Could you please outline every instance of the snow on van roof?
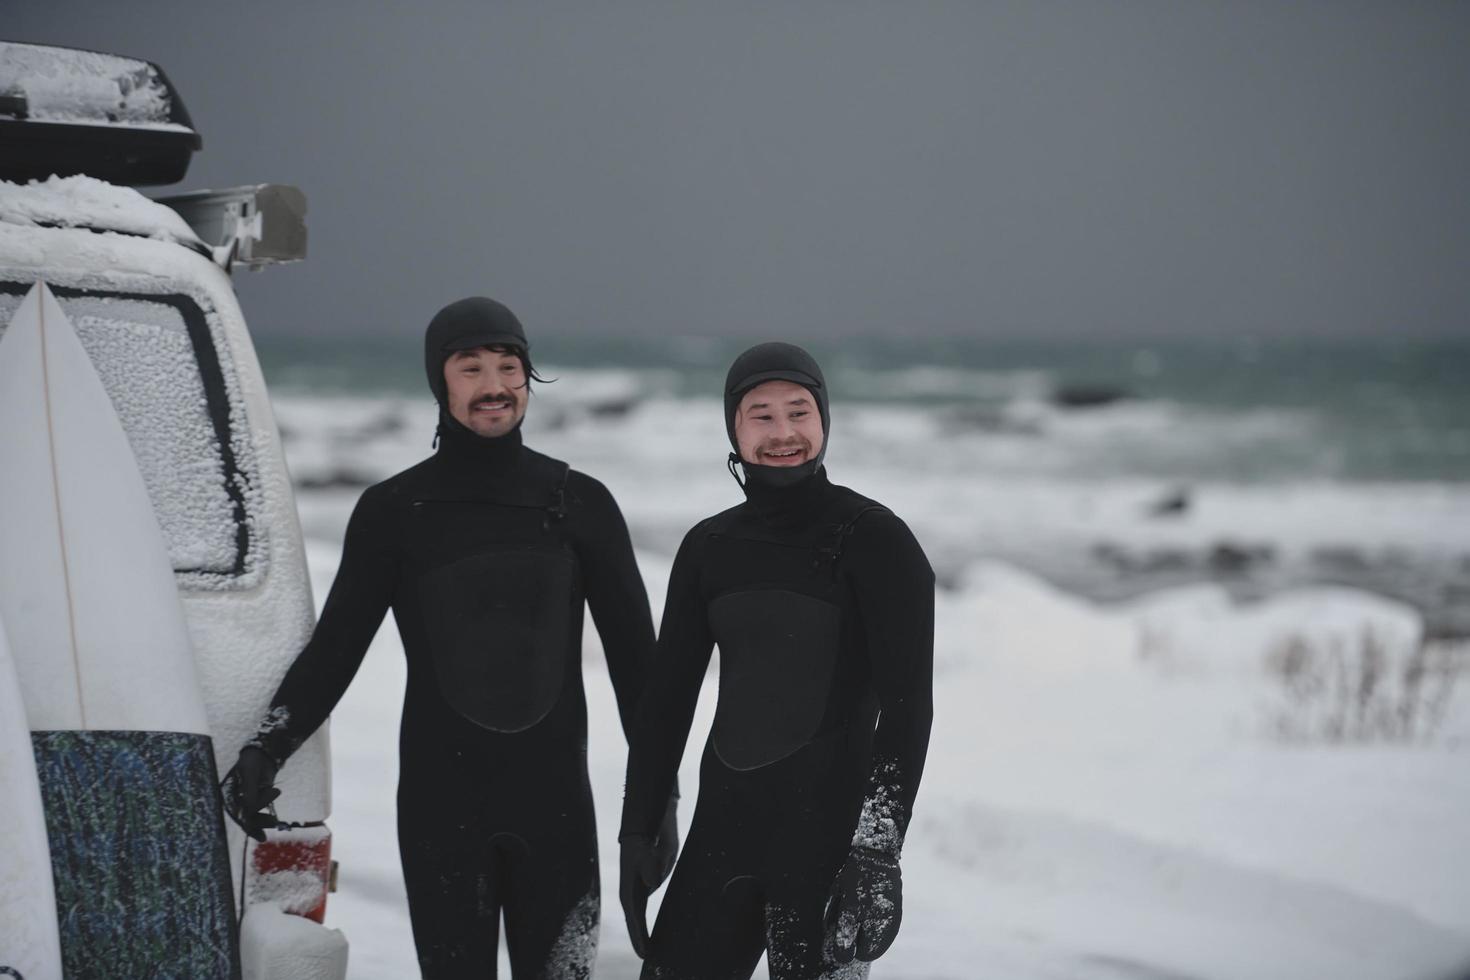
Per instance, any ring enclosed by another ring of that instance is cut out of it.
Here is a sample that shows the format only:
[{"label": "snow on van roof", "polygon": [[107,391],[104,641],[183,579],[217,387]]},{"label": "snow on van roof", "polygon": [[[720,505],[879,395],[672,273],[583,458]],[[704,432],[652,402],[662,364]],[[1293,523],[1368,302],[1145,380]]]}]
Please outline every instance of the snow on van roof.
[{"label": "snow on van roof", "polygon": [[172,99],[168,86],[155,67],[145,61],[102,53],[5,41],[0,41],[0,95],[24,96],[29,121],[98,125],[113,125],[184,132],[192,132],[191,128],[171,121]]},{"label": "snow on van roof", "polygon": [[19,225],[50,227],[75,227],[137,235],[197,247],[204,245],[178,213],[130,188],[117,186],[91,177],[78,175],[17,184],[0,180],[0,222]]}]

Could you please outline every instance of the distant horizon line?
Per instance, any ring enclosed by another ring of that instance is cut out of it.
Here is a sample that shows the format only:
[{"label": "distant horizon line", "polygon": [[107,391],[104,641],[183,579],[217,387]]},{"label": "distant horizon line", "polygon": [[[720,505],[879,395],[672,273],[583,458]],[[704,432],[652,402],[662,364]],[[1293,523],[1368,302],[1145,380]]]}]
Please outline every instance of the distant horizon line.
[{"label": "distant horizon line", "polygon": [[[1240,332],[1183,336],[1160,333],[1124,333],[1101,336],[1095,334],[973,333],[886,334],[880,331],[831,334],[803,330],[773,331],[738,335],[726,333],[588,330],[572,327],[548,327],[543,325],[529,329],[534,347],[539,336],[614,344],[654,342],[671,343],[756,343],[763,339],[784,339],[811,343],[874,342],[899,346],[916,343],[1045,344],[1115,346],[1121,344],[1177,345],[1302,344],[1354,345],[1437,344],[1470,346],[1470,324],[1464,333],[1359,333],[1336,335],[1313,332],[1271,333]],[[419,341],[423,330],[417,325],[409,329],[376,328],[353,332],[294,332],[288,329],[251,327],[251,335],[258,341],[300,340],[330,342],[348,340],[382,342]]]}]

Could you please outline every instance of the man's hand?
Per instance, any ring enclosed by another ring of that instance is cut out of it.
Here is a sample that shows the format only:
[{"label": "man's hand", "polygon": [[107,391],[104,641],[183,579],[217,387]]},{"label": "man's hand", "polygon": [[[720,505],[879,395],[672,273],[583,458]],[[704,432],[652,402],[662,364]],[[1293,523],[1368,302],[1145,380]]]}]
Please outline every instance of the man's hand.
[{"label": "man's hand", "polygon": [[642,835],[629,835],[621,838],[620,898],[632,947],[640,959],[647,957],[649,939],[646,908],[649,895],[661,880],[658,876],[659,862],[654,842]]},{"label": "man's hand", "polygon": [[897,859],[886,851],[855,845],[834,882],[826,914],[827,946],[832,959],[841,965],[850,962],[854,957],[865,962],[877,959],[888,949],[898,932],[902,916],[902,898],[901,875]]},{"label": "man's hand", "polygon": [[651,841],[646,835],[630,834],[621,837],[620,897],[632,945],[639,958],[646,958],[649,939],[646,918],[646,908],[649,895],[667,879],[675,863],[679,850],[677,819],[677,788],[670,796],[656,836]]},{"label": "man's hand", "polygon": [[275,826],[276,821],[273,815],[263,813],[281,793],[273,784],[278,768],[268,753],[256,746],[248,745],[240,751],[237,762],[226,775],[220,786],[225,813],[241,827],[247,835],[262,843],[266,839],[264,830]]}]

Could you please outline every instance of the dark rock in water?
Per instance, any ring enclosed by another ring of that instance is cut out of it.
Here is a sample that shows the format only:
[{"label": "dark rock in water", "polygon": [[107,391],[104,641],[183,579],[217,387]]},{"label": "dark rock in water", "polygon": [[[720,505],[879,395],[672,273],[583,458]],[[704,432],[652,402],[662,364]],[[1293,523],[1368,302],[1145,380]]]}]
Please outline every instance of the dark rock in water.
[{"label": "dark rock in water", "polygon": [[1448,605],[1461,605],[1470,606],[1470,582],[1450,582],[1444,584],[1441,591],[1441,596],[1444,603]]},{"label": "dark rock in water", "polygon": [[1243,545],[1230,542],[1219,542],[1212,547],[1206,560],[1209,568],[1215,572],[1227,574],[1241,574],[1249,572],[1258,566],[1271,563],[1275,556],[1275,549],[1268,545]]},{"label": "dark rock in water", "polygon": [[1400,546],[1388,546],[1379,552],[1381,562],[1386,567],[1402,570],[1412,569],[1416,563],[1415,555],[1411,550]]},{"label": "dark rock in water", "polygon": [[940,417],[940,426],[945,432],[976,431],[1025,436],[1040,436],[1044,434],[1042,426],[1035,420],[1013,417],[1003,406],[980,404],[955,406]]},{"label": "dark rock in water", "polygon": [[1146,550],[1136,550],[1108,542],[1094,544],[1091,550],[1092,558],[1119,571],[1132,575],[1154,575],[1192,572],[1210,575],[1238,575],[1252,571],[1275,560],[1275,549],[1269,545],[1246,545],[1229,542],[1217,542],[1204,553],[1193,552],[1181,547],[1163,547]]},{"label": "dark rock in water", "polygon": [[610,399],[589,403],[585,406],[588,413],[595,417],[602,418],[618,418],[623,417],[630,413],[638,404],[638,398],[630,397]]},{"label": "dark rock in water", "polygon": [[381,416],[366,423],[359,432],[366,437],[392,434],[402,431],[406,423],[402,415],[395,412]]},{"label": "dark rock in water", "polygon": [[1191,490],[1187,487],[1179,487],[1166,494],[1148,506],[1148,515],[1155,517],[1170,517],[1181,516],[1188,511],[1191,501]]},{"label": "dark rock in water", "polygon": [[346,469],[340,469],[321,474],[298,476],[292,479],[296,490],[357,489],[368,487],[377,482],[376,478],[368,474]]},{"label": "dark rock in water", "polygon": [[1366,555],[1358,549],[1348,546],[1325,546],[1312,549],[1309,553],[1309,559],[1314,565],[1335,573],[1358,573],[1367,571],[1372,567],[1372,563]]},{"label": "dark rock in water", "polygon": [[1085,408],[1100,407],[1135,398],[1133,393],[1123,388],[1100,384],[1062,384],[1051,393],[1051,401],[1058,406],[1066,408]]},{"label": "dark rock in water", "polygon": [[1153,550],[1146,554],[1142,568],[1143,571],[1156,573],[1160,572],[1181,571],[1191,567],[1192,561],[1186,550],[1162,548]]},{"label": "dark rock in water", "polygon": [[1094,558],[1122,572],[1133,574],[1151,574],[1186,571],[1198,565],[1183,548],[1159,548],[1146,551],[1131,551],[1119,545],[1104,542],[1094,545],[1091,551]]},{"label": "dark rock in water", "polygon": [[403,430],[406,424],[403,416],[394,411],[371,419],[348,432],[338,433],[333,440],[338,445],[357,445],[378,438],[395,434]]},{"label": "dark rock in water", "polygon": [[1110,542],[1100,542],[1092,546],[1090,553],[1094,559],[1119,571],[1130,572],[1136,570],[1139,565],[1138,556],[1121,546]]},{"label": "dark rock in water", "polygon": [[1461,552],[1411,551],[1402,546],[1376,548],[1341,544],[1308,551],[1229,539],[1183,546],[1134,545],[1113,541],[1094,539],[1065,546],[1009,551],[993,548],[990,557],[1026,568],[1062,588],[1102,603],[1124,600],[1162,588],[1206,581],[1218,585],[1237,602],[1257,601],[1290,589],[1328,585],[1362,590],[1405,603],[1421,613],[1427,640],[1470,640],[1470,568]]}]

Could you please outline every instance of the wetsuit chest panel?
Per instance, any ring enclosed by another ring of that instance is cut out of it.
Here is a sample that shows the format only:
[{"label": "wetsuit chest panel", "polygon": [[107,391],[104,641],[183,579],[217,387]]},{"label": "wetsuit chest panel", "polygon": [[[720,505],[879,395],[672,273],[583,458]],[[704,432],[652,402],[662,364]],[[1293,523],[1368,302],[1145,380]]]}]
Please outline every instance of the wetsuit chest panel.
[{"label": "wetsuit chest panel", "polygon": [[532,727],[550,712],[562,690],[575,603],[581,601],[576,590],[576,563],[570,554],[559,550],[503,550],[470,555],[428,571],[418,579],[424,625],[442,697],[463,717],[489,730],[514,733]]},{"label": "wetsuit chest panel", "polygon": [[720,651],[719,696],[713,728],[714,749],[725,764],[737,770],[753,770],[791,755],[817,735],[824,716],[836,664],[840,638],[841,613],[838,606],[812,596],[776,588],[726,593],[709,602],[708,621]]}]

